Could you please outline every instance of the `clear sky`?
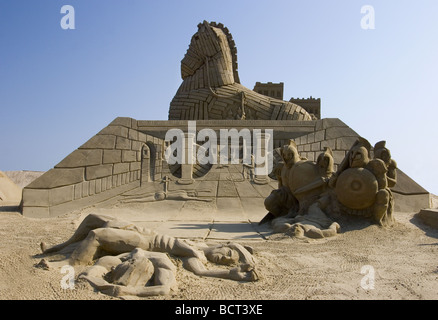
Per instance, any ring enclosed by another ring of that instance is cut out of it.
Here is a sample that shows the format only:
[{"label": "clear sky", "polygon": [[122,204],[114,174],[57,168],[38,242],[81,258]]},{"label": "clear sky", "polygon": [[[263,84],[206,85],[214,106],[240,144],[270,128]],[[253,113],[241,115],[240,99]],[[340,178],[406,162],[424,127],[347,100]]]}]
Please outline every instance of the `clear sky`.
[{"label": "clear sky", "polygon": [[[285,101],[292,97],[321,97],[323,118],[339,118],[373,144],[384,139],[401,169],[431,193],[438,194],[437,151],[438,133],[438,0],[321,0],[283,1],[227,0],[215,1],[187,0],[183,1],[119,0],[0,0],[0,170],[48,170],[119,116],[130,117],[141,120],[166,120],[170,102],[180,84],[180,62],[199,23],[203,20],[221,22],[228,27],[237,45],[240,82],[251,90],[256,82],[285,82]],[[63,5],[72,5],[75,10],[75,30],[64,30],[59,23],[65,14],[60,12]],[[372,5],[375,15],[375,29],[362,29],[361,22],[367,13],[360,13],[363,5]]]}]

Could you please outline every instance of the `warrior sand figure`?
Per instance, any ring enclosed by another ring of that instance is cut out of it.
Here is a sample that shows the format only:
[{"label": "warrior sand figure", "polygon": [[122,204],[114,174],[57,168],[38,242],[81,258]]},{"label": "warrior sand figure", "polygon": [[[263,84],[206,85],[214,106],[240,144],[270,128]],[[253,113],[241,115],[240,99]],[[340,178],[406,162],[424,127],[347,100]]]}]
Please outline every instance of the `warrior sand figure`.
[{"label": "warrior sand figure", "polygon": [[317,239],[318,238],[332,237],[339,233],[340,229],[340,225],[336,222],[334,222],[329,218],[326,215],[321,209],[321,204],[317,202],[311,205],[310,205],[305,215],[298,215],[294,217],[290,217],[286,216],[277,218],[272,221],[272,228],[274,233],[285,233],[292,236],[299,237],[305,237]]},{"label": "warrior sand figure", "polygon": [[[388,168],[384,161],[378,158],[370,159],[371,144],[365,139],[360,137],[353,145],[340,165],[337,172],[333,175],[329,183],[334,193],[338,208],[336,210],[350,215],[368,217],[375,223],[380,225],[389,226],[393,224],[392,209],[392,195],[387,184],[392,182],[388,178]],[[395,174],[393,171],[392,175],[394,178]]]}]

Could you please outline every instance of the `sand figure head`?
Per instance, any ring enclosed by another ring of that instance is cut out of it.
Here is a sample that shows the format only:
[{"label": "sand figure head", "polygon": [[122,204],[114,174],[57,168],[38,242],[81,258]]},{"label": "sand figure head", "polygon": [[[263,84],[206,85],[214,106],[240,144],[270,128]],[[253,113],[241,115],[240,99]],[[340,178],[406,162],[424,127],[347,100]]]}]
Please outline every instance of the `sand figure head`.
[{"label": "sand figure head", "polygon": [[154,196],[154,197],[156,201],[165,200],[166,198],[166,194],[163,192],[156,192]]},{"label": "sand figure head", "polygon": [[369,163],[370,159],[371,146],[369,142],[365,139],[359,136],[357,140],[350,150],[348,157],[349,167],[354,168],[359,168],[364,167]]},{"label": "sand figure head", "polygon": [[285,145],[281,151],[281,155],[286,166],[290,167],[296,163],[301,160],[295,143],[293,140],[290,140],[288,145]]},{"label": "sand figure head", "polygon": [[324,152],[319,155],[316,163],[320,172],[323,176],[330,177],[334,172],[334,161],[333,154],[331,148],[326,147]]},{"label": "sand figure head", "polygon": [[391,154],[389,150],[389,149],[386,148],[386,141],[381,141],[377,143],[376,143],[374,147],[374,157],[382,160],[386,163],[388,163],[391,159]]},{"label": "sand figure head", "polygon": [[367,149],[363,146],[358,145],[360,146],[354,147],[350,155],[349,163],[351,168],[356,168],[365,167],[368,163],[370,159],[369,158]]},{"label": "sand figure head", "polygon": [[198,24],[198,31],[193,35],[186,54],[181,62],[181,75],[183,80],[190,76],[194,75],[196,71],[206,64],[207,59],[213,60],[216,58],[221,57],[226,71],[230,72],[234,84],[235,83],[240,83],[239,77],[237,71],[237,50],[231,35],[226,27],[219,23],[203,21],[203,23]]},{"label": "sand figure head", "polygon": [[239,260],[239,253],[235,250],[227,246],[221,246],[219,247],[214,247],[210,249],[205,252],[206,258],[211,262],[222,265],[231,265],[236,264]]}]

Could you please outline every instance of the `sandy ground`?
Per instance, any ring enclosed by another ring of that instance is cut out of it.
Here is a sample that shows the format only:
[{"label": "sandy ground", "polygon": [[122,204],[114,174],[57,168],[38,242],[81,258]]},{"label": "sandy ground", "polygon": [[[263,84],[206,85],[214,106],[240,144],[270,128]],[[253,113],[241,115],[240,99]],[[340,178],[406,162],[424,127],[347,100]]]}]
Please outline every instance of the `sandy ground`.
[{"label": "sandy ground", "polygon": [[[425,226],[414,217],[414,213],[396,213],[396,226],[387,229],[359,221],[350,221],[342,233],[333,238],[316,240],[291,238],[277,235],[268,240],[238,241],[254,248],[259,274],[263,277],[258,282],[246,283],[219,279],[199,277],[183,269],[177,260],[172,260],[177,266],[178,291],[168,296],[141,298],[147,300],[214,300],[218,299],[225,300],[233,299],[246,300],[295,300],[310,299],[314,300],[401,299],[415,300],[438,299],[438,230]],[[45,299],[88,300],[118,299],[95,292],[88,284],[76,280],[74,289],[62,289],[61,280],[68,274],[62,274],[59,269],[45,270],[34,266],[41,260],[39,244],[43,241],[50,245],[62,242],[70,237],[80,221],[80,214],[76,213],[50,219],[34,219],[23,217],[15,206],[3,204],[0,208],[0,299],[24,300]],[[374,289],[367,280],[374,274]],[[76,275],[82,270],[76,269]]]}]

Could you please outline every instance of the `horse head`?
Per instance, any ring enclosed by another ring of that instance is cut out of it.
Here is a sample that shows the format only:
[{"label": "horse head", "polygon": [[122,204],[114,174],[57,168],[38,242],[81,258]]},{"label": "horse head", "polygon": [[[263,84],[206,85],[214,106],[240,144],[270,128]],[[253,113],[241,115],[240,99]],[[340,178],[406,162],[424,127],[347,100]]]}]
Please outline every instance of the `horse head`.
[{"label": "horse head", "polygon": [[[226,73],[230,76],[233,83],[239,83],[239,79],[237,71],[237,50],[231,35],[225,27],[221,23],[217,24],[214,22],[209,23],[205,21],[202,23],[198,24],[198,31],[192,37],[187,52],[181,62],[181,75],[183,80],[195,74],[196,72],[207,64],[210,64],[208,69],[217,68],[220,63],[220,73]],[[214,71],[209,70],[209,72],[214,74]]]}]

